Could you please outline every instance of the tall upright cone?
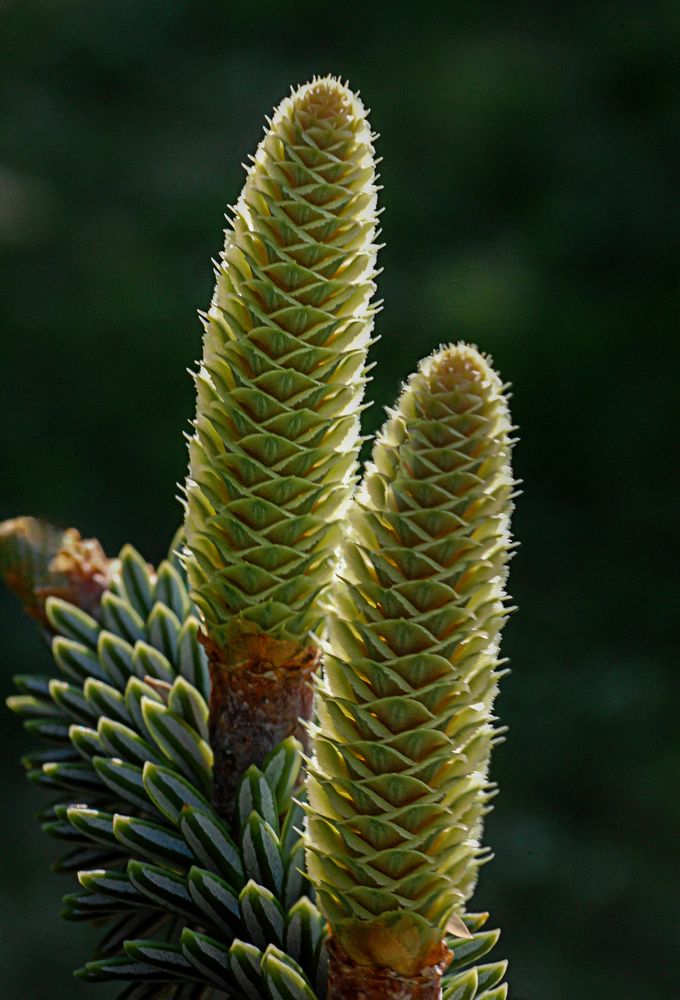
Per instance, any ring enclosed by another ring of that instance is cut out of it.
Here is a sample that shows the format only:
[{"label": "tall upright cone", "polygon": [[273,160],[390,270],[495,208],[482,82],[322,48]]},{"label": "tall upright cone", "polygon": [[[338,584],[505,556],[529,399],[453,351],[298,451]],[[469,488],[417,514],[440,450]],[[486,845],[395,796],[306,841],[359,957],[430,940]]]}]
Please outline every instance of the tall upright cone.
[{"label": "tall upright cone", "polygon": [[410,380],[379,436],[353,511],[331,621],[323,681],[318,685],[318,725],[312,726],[313,752],[308,775],[307,864],[320,906],[331,924],[329,1000],[433,1000],[441,995],[441,976],[450,958],[444,934],[471,895],[484,854],[479,842],[490,795],[488,772],[490,751],[496,733],[492,708],[500,674],[499,634],[507,613],[504,588],[510,547],[509,525],[514,485],[509,462],[512,442],[509,413],[501,382],[487,361],[475,348],[461,344],[443,349],[425,361]]},{"label": "tall upright cone", "polygon": [[320,661],[316,638],[323,632],[321,604],[334,570],[342,520],[356,479],[360,410],[366,375],[366,353],[371,340],[376,248],[376,193],[373,142],[364,107],[357,96],[335,78],[316,79],[295,91],[279,106],[254,157],[227,233],[211,306],[206,316],[203,356],[196,378],[198,400],[186,490],[186,564],[192,595],[202,615],[212,675],[211,736],[215,758],[215,804],[228,816],[240,773],[288,735],[305,736],[297,720],[312,716],[311,676]]}]

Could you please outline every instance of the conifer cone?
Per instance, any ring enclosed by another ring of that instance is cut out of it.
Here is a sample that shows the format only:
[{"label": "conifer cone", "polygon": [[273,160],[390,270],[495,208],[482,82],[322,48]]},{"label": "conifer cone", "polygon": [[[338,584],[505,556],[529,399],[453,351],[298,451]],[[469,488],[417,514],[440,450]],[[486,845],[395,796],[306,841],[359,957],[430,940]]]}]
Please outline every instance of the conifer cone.
[{"label": "conifer cone", "polygon": [[186,489],[186,565],[193,598],[202,615],[212,678],[211,741],[215,755],[215,801],[225,815],[233,809],[233,792],[240,773],[291,733],[305,739],[297,719],[310,717],[312,705],[310,677],[320,661],[316,642],[323,628],[322,600],[333,574],[343,518],[355,483],[361,402],[366,378],[366,353],[371,340],[376,249],[376,194],[373,140],[361,100],[335,78],[316,79],[291,94],[278,108],[254,157],[227,233],[211,306],[206,316],[203,356],[196,378],[198,399]]},{"label": "conifer cone", "polygon": [[365,991],[365,997],[416,996],[427,970],[446,963],[445,929],[452,916],[463,912],[485,855],[479,839],[491,792],[488,776],[490,749],[498,734],[492,709],[500,673],[499,634],[508,612],[504,593],[510,544],[509,524],[514,486],[510,468],[511,426],[502,384],[486,359],[474,348],[461,344],[443,349],[425,361],[409,381],[378,439],[354,508],[331,613],[323,681],[317,686],[318,725],[312,726],[313,753],[309,768],[306,842],[308,871],[333,933],[328,1000],[342,998],[347,967],[367,966],[365,982],[382,970],[394,972],[403,992]]}]

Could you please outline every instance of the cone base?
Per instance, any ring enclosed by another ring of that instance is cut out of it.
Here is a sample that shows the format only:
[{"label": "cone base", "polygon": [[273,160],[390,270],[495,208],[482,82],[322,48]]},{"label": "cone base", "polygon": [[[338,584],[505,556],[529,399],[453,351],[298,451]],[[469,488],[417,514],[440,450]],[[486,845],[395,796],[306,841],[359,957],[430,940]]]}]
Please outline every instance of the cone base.
[{"label": "cone base", "polygon": [[328,985],[327,1000],[442,1000],[442,975],[452,959],[452,953],[442,944],[441,956],[437,963],[423,968],[418,974],[411,976],[403,975],[389,969],[356,964],[347,955],[332,937],[326,944],[329,955]]}]

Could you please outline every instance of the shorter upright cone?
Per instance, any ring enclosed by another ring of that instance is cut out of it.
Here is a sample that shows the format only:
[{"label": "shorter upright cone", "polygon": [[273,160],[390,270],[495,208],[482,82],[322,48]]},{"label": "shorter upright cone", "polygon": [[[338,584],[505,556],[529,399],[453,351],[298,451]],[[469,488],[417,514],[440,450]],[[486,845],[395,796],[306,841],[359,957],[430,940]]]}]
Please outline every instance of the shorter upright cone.
[{"label": "shorter upright cone", "polygon": [[309,769],[306,841],[309,873],[332,930],[329,996],[340,1000],[362,981],[365,998],[437,996],[442,967],[446,967],[445,929],[452,915],[461,913],[472,892],[484,853],[479,841],[490,794],[488,775],[490,750],[496,734],[492,710],[499,675],[498,641],[506,614],[504,586],[510,549],[509,523],[514,485],[510,468],[511,426],[502,384],[488,362],[475,348],[461,344],[443,349],[425,361],[410,380],[378,439],[353,511],[330,623],[324,674],[317,693],[318,725],[312,727],[313,754]]}]

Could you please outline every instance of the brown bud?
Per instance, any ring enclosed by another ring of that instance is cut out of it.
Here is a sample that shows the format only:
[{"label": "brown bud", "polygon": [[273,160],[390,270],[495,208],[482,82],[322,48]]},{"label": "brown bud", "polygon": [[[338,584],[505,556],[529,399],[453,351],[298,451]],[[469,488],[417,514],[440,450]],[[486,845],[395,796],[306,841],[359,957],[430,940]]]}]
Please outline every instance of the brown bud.
[{"label": "brown bud", "polygon": [[74,528],[63,530],[43,521],[30,517],[20,517],[0,523],[0,574],[8,588],[18,597],[27,613],[49,629],[45,608],[48,597],[54,596],[62,598],[94,616],[98,616],[102,592],[108,587],[116,561],[108,559],[98,539],[82,539],[80,533]]}]

